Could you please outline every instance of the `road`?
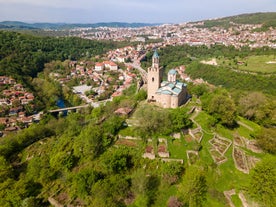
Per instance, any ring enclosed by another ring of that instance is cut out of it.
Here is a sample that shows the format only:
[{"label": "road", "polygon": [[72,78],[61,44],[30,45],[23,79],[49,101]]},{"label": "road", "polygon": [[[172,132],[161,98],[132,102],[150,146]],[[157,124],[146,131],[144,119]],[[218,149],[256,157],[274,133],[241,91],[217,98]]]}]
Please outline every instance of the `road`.
[{"label": "road", "polygon": [[141,66],[139,61],[136,61],[132,63],[126,63],[127,66],[131,66],[139,71],[143,80],[144,83],[147,83],[147,71],[144,70]]}]

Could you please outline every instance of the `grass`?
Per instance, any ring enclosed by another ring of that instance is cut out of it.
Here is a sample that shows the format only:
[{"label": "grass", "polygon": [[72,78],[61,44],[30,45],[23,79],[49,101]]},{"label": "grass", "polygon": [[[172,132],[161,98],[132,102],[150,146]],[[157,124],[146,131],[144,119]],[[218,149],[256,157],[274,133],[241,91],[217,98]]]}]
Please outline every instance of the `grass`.
[{"label": "grass", "polygon": [[221,125],[217,125],[217,127],[216,132],[221,136],[231,140],[232,142],[233,138],[233,131],[226,128]]},{"label": "grass", "polygon": [[[235,167],[234,162],[232,156],[232,151],[233,147],[231,146],[225,154],[228,160],[224,163],[217,166],[214,162],[209,151],[211,146],[208,141],[213,138],[212,132],[214,129],[211,131],[208,123],[209,115],[204,112],[200,112],[198,116],[195,119],[202,127],[204,130],[204,136],[201,143],[202,145],[202,149],[199,154],[201,161],[207,165],[209,169],[207,177],[209,183],[212,183],[213,188],[218,191],[221,192],[232,189],[238,190],[246,186],[249,180],[249,176],[239,171]],[[244,136],[248,138],[248,135],[253,132],[246,128],[241,126],[236,129],[231,130],[224,127],[220,125],[218,125],[214,131],[221,136],[229,139],[233,142],[233,137],[238,129]],[[207,202],[209,206],[224,206],[215,202],[214,198],[208,198]],[[259,128],[259,126],[253,123],[243,120],[245,119],[240,119],[240,120],[254,129],[254,130]]]},{"label": "grass", "polygon": [[204,202],[204,206],[209,207],[224,207],[226,206],[225,201],[224,195],[220,192],[214,192],[216,193],[212,193],[212,196],[209,192],[207,195],[207,199],[205,203]]},{"label": "grass", "polygon": [[256,123],[244,118],[239,116],[238,118],[238,122],[239,121],[247,125],[253,129],[255,131],[257,131],[261,129],[261,127],[257,124]]},{"label": "grass", "polygon": [[[250,57],[243,59],[238,60],[241,61],[245,63],[245,64],[240,65],[239,68],[241,70],[251,71],[253,72],[272,73],[276,72],[276,60],[275,56],[250,56]],[[273,62],[272,64],[268,64],[268,62]]]},{"label": "grass", "polygon": [[155,207],[167,207],[167,202],[170,197],[171,196],[175,196],[177,193],[177,187],[175,185],[171,186],[162,185],[162,183],[159,187],[159,194],[157,194],[154,205],[152,206]]},{"label": "grass", "polygon": [[[229,66],[234,68],[235,69],[245,71],[265,73],[275,73],[276,71],[276,57],[273,55],[261,55],[259,56],[250,56],[245,58],[241,58],[237,59],[238,63],[241,63],[239,64],[235,63],[234,60],[224,59],[220,59],[218,62],[219,65]],[[268,64],[268,62],[273,62],[270,64]]]},{"label": "grass", "polygon": [[[227,157],[227,161],[219,165],[215,164],[211,156],[210,151],[211,146],[208,140],[212,139],[215,133],[222,137],[224,137],[233,141],[233,137],[237,134],[248,139],[256,132],[260,129],[260,126],[252,122],[241,117],[238,117],[238,121],[245,125],[240,125],[236,128],[232,129],[228,129],[221,125],[217,125],[215,128],[211,128],[209,122],[211,116],[202,110],[194,120],[203,128],[203,138],[200,144],[201,148],[199,152],[199,160],[207,169],[206,176],[210,191],[207,195],[207,199],[203,206],[223,207],[227,205],[223,192],[234,189],[238,192],[246,187],[250,179],[249,175],[242,172],[236,169],[232,156],[233,143],[225,153],[225,157]],[[199,145],[195,140],[187,141],[189,135],[181,135],[181,139],[175,139],[171,137],[166,137],[168,141],[168,149],[170,153],[170,158],[183,159],[185,167],[190,167],[186,164],[188,163],[186,151],[189,150],[193,150]],[[154,207],[160,206],[165,207],[170,196],[177,195],[177,185],[167,186],[161,184],[159,187],[160,192],[156,197]],[[232,198],[233,203],[238,207],[242,205],[238,195],[234,195]],[[120,132],[120,134],[125,136],[133,134],[135,133],[128,127]],[[247,154],[260,158],[264,155],[262,154],[257,154],[247,150],[245,150]],[[152,143],[147,143],[156,147],[155,139]],[[135,120],[135,117],[130,118]]]},{"label": "grass", "polygon": [[241,136],[246,137],[248,139],[253,139],[251,138],[255,136],[255,134],[262,128],[259,125],[251,121],[239,116],[238,119],[239,122],[241,122],[241,126],[240,124],[239,127],[235,129],[236,133]]},{"label": "grass", "polygon": [[240,199],[236,193],[235,195],[231,196],[231,199],[235,206],[236,207],[243,207],[242,203]]},{"label": "grass", "polygon": [[195,119],[195,120],[202,128],[203,130],[204,128],[204,133],[213,133],[213,129],[210,130],[209,121],[209,119],[210,121],[212,117],[205,112],[203,111],[201,111]]},{"label": "grass", "polygon": [[181,139],[174,139],[168,140],[168,149],[170,153],[170,158],[183,159],[185,163],[187,160],[186,151],[188,146],[185,141],[184,141],[182,137]]},{"label": "grass", "polygon": [[127,127],[125,128],[120,130],[119,135],[124,136],[130,136],[135,137],[137,133],[135,132],[133,127]]}]

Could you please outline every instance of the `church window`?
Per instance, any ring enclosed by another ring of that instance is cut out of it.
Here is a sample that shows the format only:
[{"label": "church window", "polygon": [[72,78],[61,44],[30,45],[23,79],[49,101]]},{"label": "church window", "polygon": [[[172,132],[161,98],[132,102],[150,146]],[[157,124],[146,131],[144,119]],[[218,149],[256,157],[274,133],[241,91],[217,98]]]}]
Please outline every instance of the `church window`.
[{"label": "church window", "polygon": [[152,82],[154,82],[154,77],[152,77]]}]

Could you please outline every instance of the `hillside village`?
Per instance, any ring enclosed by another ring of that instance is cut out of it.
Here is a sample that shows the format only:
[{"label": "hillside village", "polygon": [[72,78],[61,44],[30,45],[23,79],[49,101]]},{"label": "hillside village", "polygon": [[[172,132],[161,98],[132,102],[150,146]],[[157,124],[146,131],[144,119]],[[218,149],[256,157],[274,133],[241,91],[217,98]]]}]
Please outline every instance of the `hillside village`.
[{"label": "hillside village", "polygon": [[[1,115],[0,119],[1,131],[9,132],[16,131],[27,126],[35,121],[39,121],[39,115],[34,115],[35,109],[34,101],[35,97],[32,93],[27,91],[22,85],[17,83],[13,78],[4,76],[0,76],[1,97],[0,102],[1,109],[0,113]],[[0,133],[3,135],[3,132]]]},{"label": "hillside village", "polygon": [[[140,67],[140,62],[145,56],[147,52],[160,45],[159,43],[157,44],[148,44],[144,45],[140,44],[137,47],[129,46],[109,51],[105,55],[107,60],[101,62],[83,61],[71,61],[68,66],[70,70],[67,74],[56,72],[52,72],[50,75],[53,79],[63,85],[73,80],[77,80],[75,87],[71,90],[82,99],[85,104],[108,99],[122,95],[124,90],[131,86],[134,83],[142,84],[144,75],[143,71],[136,69]],[[0,77],[1,85],[8,88],[2,91],[2,98],[0,101],[0,105],[9,108],[5,111],[2,110],[1,124],[3,125],[2,129],[4,132],[17,131],[19,129],[39,120],[39,115],[35,115],[34,95],[26,91],[21,84],[17,84],[13,78],[2,76]],[[176,69],[182,80],[189,82],[193,82],[197,84],[205,82],[201,79],[192,80],[185,72],[185,66],[181,66],[176,68]]]}]

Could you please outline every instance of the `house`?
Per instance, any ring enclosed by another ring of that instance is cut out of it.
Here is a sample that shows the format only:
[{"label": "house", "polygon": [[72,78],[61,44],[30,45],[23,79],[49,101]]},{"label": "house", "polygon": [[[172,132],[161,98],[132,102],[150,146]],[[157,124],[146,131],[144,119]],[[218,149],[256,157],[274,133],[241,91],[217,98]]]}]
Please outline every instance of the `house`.
[{"label": "house", "polygon": [[18,117],[21,118],[25,117],[25,112],[22,111],[18,113]]},{"label": "house", "polygon": [[128,107],[123,107],[125,108],[118,108],[114,113],[118,115],[127,115],[131,113],[132,111],[132,109]]},{"label": "house", "polygon": [[118,69],[118,65],[115,63],[111,61],[110,62],[109,66],[110,70],[115,71],[119,70]]},{"label": "house", "polygon": [[117,61],[121,63],[124,63],[125,61],[125,57],[124,56],[120,56],[116,58]]},{"label": "house", "polygon": [[102,72],[105,66],[104,63],[96,63],[95,66],[95,71],[100,72],[101,70]]},{"label": "house", "polygon": [[9,119],[5,117],[0,117],[0,124],[7,126],[8,122],[9,124]]},{"label": "house", "polygon": [[103,63],[105,68],[108,69],[115,71],[119,70],[118,69],[118,65],[115,63],[111,61],[104,61]]},{"label": "house", "polygon": [[0,105],[8,105],[9,104],[8,99],[2,98],[4,99],[0,99]]},{"label": "house", "polygon": [[21,119],[24,124],[31,124],[33,121],[33,117],[29,116],[30,117],[22,117],[22,119]]}]

